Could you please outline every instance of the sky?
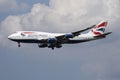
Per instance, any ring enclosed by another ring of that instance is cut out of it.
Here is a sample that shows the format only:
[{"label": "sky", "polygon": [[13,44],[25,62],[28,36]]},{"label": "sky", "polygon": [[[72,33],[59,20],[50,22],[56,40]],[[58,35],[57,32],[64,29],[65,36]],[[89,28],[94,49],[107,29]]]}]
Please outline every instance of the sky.
[{"label": "sky", "polygon": [[[120,29],[119,25],[120,15],[120,0],[91,0],[93,1],[85,0],[10,0],[12,1],[6,0],[0,0],[0,56],[0,80],[56,80],[120,80],[120,48],[119,50],[120,44],[120,39],[119,35],[120,35],[119,31]],[[100,40],[77,44],[70,45],[68,44],[64,44],[62,48],[53,50],[47,48],[43,49],[38,48],[38,44],[21,44],[20,48],[17,47],[17,43],[11,41],[7,39],[7,36],[11,34],[16,31],[27,30],[41,31],[52,32],[70,32],[77,31],[90,26],[98,23],[103,20],[107,20],[109,23],[106,29],[106,32],[113,32],[112,34],[107,36],[107,38]]]}]

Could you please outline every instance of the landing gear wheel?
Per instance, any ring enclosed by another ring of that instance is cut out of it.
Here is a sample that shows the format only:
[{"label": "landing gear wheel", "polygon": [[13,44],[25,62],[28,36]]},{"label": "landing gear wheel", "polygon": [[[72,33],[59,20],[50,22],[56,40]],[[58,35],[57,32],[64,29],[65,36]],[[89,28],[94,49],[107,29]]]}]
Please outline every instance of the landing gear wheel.
[{"label": "landing gear wheel", "polygon": [[52,50],[54,50],[54,47],[52,47]]}]

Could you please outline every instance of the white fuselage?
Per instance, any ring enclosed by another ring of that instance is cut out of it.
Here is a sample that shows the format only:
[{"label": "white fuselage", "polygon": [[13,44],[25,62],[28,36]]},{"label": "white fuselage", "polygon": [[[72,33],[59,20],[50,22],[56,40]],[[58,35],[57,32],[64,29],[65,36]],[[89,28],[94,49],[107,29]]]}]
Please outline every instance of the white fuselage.
[{"label": "white fuselage", "polygon": [[[10,39],[17,42],[26,43],[42,43],[42,41],[43,39],[54,38],[58,36],[64,35],[66,33],[58,33],[60,34],[56,33],[52,33],[42,32],[31,31],[31,33],[27,33],[27,31],[21,31],[17,32],[7,37]],[[95,39],[94,36],[92,36],[88,34],[80,34],[80,35],[73,38],[71,38],[65,43],[78,43],[86,41],[93,40]]]}]

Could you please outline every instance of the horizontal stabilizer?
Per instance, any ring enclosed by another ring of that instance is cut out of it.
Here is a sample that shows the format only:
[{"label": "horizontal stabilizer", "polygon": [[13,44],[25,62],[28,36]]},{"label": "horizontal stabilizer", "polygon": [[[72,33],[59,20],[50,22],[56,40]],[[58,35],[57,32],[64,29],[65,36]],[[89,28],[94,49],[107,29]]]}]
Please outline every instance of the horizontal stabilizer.
[{"label": "horizontal stabilizer", "polygon": [[105,38],[107,34],[108,35],[112,33],[113,32],[109,32],[98,36],[93,36],[96,38]]}]

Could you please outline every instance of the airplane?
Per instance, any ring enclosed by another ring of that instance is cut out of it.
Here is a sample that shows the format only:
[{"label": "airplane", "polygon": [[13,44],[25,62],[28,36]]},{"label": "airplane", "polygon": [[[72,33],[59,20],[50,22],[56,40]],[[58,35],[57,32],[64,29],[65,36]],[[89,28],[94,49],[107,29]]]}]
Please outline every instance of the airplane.
[{"label": "airplane", "polygon": [[[32,31],[18,31],[8,36],[8,40],[9,39],[18,43],[18,47],[21,47],[20,43],[34,43],[38,44],[38,47],[41,48],[52,48],[50,49],[54,50],[54,48],[61,48],[63,44],[74,44],[79,43],[86,42],[90,41],[95,40],[106,38],[106,36],[112,33],[113,32],[109,32],[105,33],[105,29],[108,23],[107,21],[103,21],[99,23],[100,24],[94,25],[92,26],[79,31],[68,33],[50,33],[46,32]],[[91,30],[87,33],[81,34],[83,32],[88,30]]]}]

